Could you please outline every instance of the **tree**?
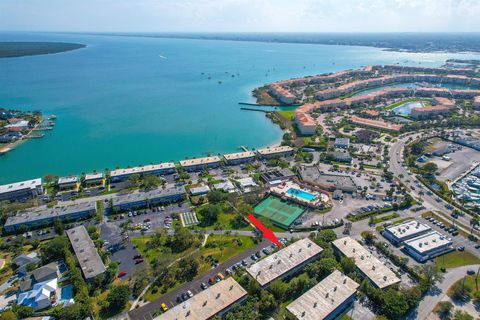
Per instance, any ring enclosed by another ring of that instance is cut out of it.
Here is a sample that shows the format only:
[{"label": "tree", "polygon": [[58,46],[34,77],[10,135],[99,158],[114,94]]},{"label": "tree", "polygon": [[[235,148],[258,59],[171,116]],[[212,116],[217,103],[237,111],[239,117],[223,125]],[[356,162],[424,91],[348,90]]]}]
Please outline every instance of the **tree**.
[{"label": "tree", "polygon": [[404,296],[394,289],[390,289],[383,293],[381,298],[382,302],[381,308],[384,314],[391,319],[399,319],[403,317],[407,312],[409,310],[409,306]]},{"label": "tree", "polygon": [[172,251],[173,252],[181,252],[192,246],[195,240],[195,237],[191,234],[189,230],[183,227],[179,226],[175,227],[175,232],[173,236],[168,239],[166,244]]},{"label": "tree", "polygon": [[62,222],[58,218],[54,220],[54,229],[56,233],[56,234],[60,235],[60,236],[64,234],[64,227]]},{"label": "tree", "polygon": [[142,180],[141,183],[141,187],[147,190],[153,189],[158,187],[161,183],[161,181],[159,177],[154,175],[145,175]]},{"label": "tree", "polygon": [[437,270],[435,266],[431,264],[427,264],[429,265],[424,265],[422,268],[422,276],[421,280],[422,284],[426,287],[427,290],[434,286],[437,282],[442,282],[444,278],[443,274],[438,270]]},{"label": "tree", "polygon": [[461,310],[457,310],[454,315],[453,320],[474,320],[474,317],[469,314],[468,313]]},{"label": "tree", "polygon": [[319,232],[317,237],[322,241],[329,243],[337,239],[336,233],[333,230],[329,229],[325,229],[327,230],[322,230]]},{"label": "tree", "polygon": [[277,301],[275,299],[273,295],[266,290],[262,290],[260,294],[260,298],[259,305],[258,303],[260,313],[265,314],[271,313],[272,312],[276,309],[277,305]]},{"label": "tree", "polygon": [[289,288],[288,284],[281,280],[277,279],[278,280],[273,281],[271,285],[270,286],[270,290],[274,297],[279,301],[283,301],[289,289]]},{"label": "tree", "polygon": [[5,310],[0,316],[0,320],[16,320],[17,318],[14,312],[10,310]]},{"label": "tree", "polygon": [[220,190],[211,190],[207,195],[207,196],[209,203],[215,204],[218,203],[222,202],[225,198],[225,194]]},{"label": "tree", "polygon": [[108,294],[106,299],[108,303],[108,309],[111,310],[117,310],[120,312],[124,308],[126,304],[129,300],[131,296],[131,292],[130,288],[126,285],[120,285],[118,286],[114,286],[110,291]]},{"label": "tree", "polygon": [[199,212],[201,216],[200,221],[201,219],[201,224],[205,226],[209,226],[215,223],[218,219],[218,215],[220,214],[220,210],[218,206],[216,205],[208,205],[204,207]]},{"label": "tree", "polygon": [[137,187],[139,186],[141,182],[141,178],[140,174],[136,173],[129,176],[128,181],[132,187]]},{"label": "tree", "polygon": [[30,317],[33,314],[34,310],[33,308],[27,306],[19,305],[14,304],[12,307],[12,310],[15,314],[17,318],[22,319]]},{"label": "tree", "polygon": [[81,320],[85,319],[89,316],[89,312],[88,307],[83,304],[79,303],[75,303],[68,306],[57,309],[55,309],[59,311],[55,314],[55,318],[65,320]]},{"label": "tree", "polygon": [[354,272],[355,270],[355,262],[354,258],[348,257],[343,257],[340,263],[343,270],[345,274],[349,274]]},{"label": "tree", "polygon": [[64,259],[65,251],[69,249],[69,242],[65,236],[59,236],[61,237],[56,237],[47,243],[41,246],[40,250],[42,254],[42,258],[46,264],[47,263],[62,259]]},{"label": "tree", "polygon": [[429,175],[433,175],[437,172],[438,168],[437,164],[436,164],[432,162],[428,162],[422,167],[422,171],[426,174]]},{"label": "tree", "polygon": [[305,269],[307,273],[311,278],[315,278],[318,280],[325,278],[325,277],[333,272],[333,271],[337,266],[337,261],[332,257],[326,257],[328,258],[323,258],[316,261],[307,265]]},{"label": "tree", "polygon": [[440,301],[438,305],[438,311],[439,317],[442,319],[449,319],[451,315],[451,313],[453,309],[453,304],[449,301]]}]

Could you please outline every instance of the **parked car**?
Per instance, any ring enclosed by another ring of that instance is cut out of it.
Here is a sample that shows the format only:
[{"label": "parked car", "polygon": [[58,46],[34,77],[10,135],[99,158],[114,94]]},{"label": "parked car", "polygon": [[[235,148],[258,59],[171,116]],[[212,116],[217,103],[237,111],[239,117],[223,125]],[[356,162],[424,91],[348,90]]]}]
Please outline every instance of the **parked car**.
[{"label": "parked car", "polygon": [[457,250],[460,251],[464,251],[465,249],[465,247],[464,246],[461,246],[457,247]]},{"label": "parked car", "polygon": [[163,311],[164,312],[168,311],[168,308],[166,304],[165,303],[161,303],[161,307]]},{"label": "parked car", "polygon": [[135,264],[139,264],[145,261],[143,260],[145,259],[139,259],[135,261]]},{"label": "parked car", "polygon": [[193,293],[189,290],[187,292],[188,297],[191,298],[193,297]]},{"label": "parked car", "polygon": [[470,275],[474,275],[475,273],[475,271],[471,269],[469,269],[468,271],[467,269],[467,274]]},{"label": "parked car", "polygon": [[120,278],[126,275],[127,273],[122,271],[123,272],[121,272],[118,274],[118,278]]},{"label": "parked car", "polygon": [[206,283],[202,282],[201,284],[201,288],[204,290],[208,288],[208,285]]}]

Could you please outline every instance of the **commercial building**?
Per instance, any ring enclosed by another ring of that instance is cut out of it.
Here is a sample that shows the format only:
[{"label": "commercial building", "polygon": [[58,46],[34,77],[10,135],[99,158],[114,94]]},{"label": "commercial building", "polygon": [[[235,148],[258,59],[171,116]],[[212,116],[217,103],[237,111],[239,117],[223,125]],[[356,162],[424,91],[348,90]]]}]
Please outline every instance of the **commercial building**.
[{"label": "commercial building", "polygon": [[349,176],[343,175],[339,175],[327,174],[320,172],[317,167],[306,166],[302,166],[300,169],[300,175],[303,181],[312,185],[314,185],[326,190],[331,191],[340,190],[347,193],[352,193],[356,191],[357,187],[353,179]]},{"label": "commercial building", "polygon": [[409,220],[394,226],[388,227],[383,231],[383,236],[393,243],[395,244],[399,244],[407,240],[414,238],[431,230],[429,226],[421,223],[415,220]]},{"label": "commercial building", "polygon": [[351,162],[352,158],[347,150],[342,150],[344,151],[336,151],[330,152],[328,153],[328,157],[335,161],[340,162]]},{"label": "commercial building", "polygon": [[160,188],[145,192],[137,192],[130,194],[124,195],[120,195],[112,198],[111,202],[111,206],[105,207],[105,213],[110,213],[111,209],[115,211],[121,211],[138,208],[141,208],[162,203],[174,202],[184,200],[186,197],[186,192],[184,186],[182,186],[165,189]]},{"label": "commercial building", "polygon": [[293,154],[293,148],[289,146],[277,146],[275,147],[270,147],[259,149],[258,148],[257,153],[261,158],[266,159],[276,158],[280,157],[289,156]]},{"label": "commercial building", "polygon": [[359,284],[336,269],[328,276],[293,302],[287,306],[287,310],[299,320],[333,320],[350,308],[354,303],[357,290]]},{"label": "commercial building", "polygon": [[242,152],[227,154],[223,155],[224,158],[227,165],[235,165],[255,160],[255,153],[252,151],[244,151],[246,152]]},{"label": "commercial building", "polygon": [[44,193],[44,189],[42,185],[42,179],[38,178],[38,179],[29,180],[0,186],[0,201],[9,201],[26,199],[40,195]]},{"label": "commercial building", "polygon": [[406,241],[404,243],[404,247],[408,254],[412,256],[416,260],[420,262],[424,262],[435,257],[453,250],[452,246],[453,242],[443,235],[436,231],[433,231],[428,233]]},{"label": "commercial building", "polygon": [[112,170],[110,173],[110,182],[119,182],[127,180],[132,174],[136,174],[145,175],[147,174],[152,175],[162,175],[171,174],[175,172],[175,163],[171,162],[149,165],[135,167],[129,168]]},{"label": "commercial building", "polygon": [[77,220],[87,218],[97,213],[96,202],[84,202],[68,206],[60,206],[49,208],[45,207],[38,210],[34,210],[16,214],[16,215],[8,218],[4,226],[5,232],[10,233],[19,231],[24,226],[30,229],[44,226],[53,225],[54,220],[58,219],[63,222]]},{"label": "commercial building", "polygon": [[215,168],[220,166],[221,159],[217,156],[210,156],[212,157],[207,157],[192,159],[184,160],[180,161],[180,165],[182,169],[188,172],[189,171],[198,171],[202,170],[206,168]]},{"label": "commercial building", "polygon": [[90,174],[86,174],[84,178],[84,182],[86,187],[99,186],[103,186],[105,183],[105,178],[103,173],[88,173]]},{"label": "commercial building", "polygon": [[378,288],[383,289],[400,282],[400,279],[396,276],[394,272],[387,267],[370,252],[351,237],[343,237],[345,238],[338,239],[332,242],[334,248],[338,254],[354,259],[357,268],[362,275],[367,278]]},{"label": "commercial building", "polygon": [[154,318],[154,320],[205,320],[210,319],[216,315],[221,315],[228,311],[234,304],[242,302],[247,296],[247,291],[231,277],[230,277],[211,286],[205,290],[198,293],[191,298],[182,303],[177,305],[166,312]]},{"label": "commercial building", "polygon": [[323,249],[308,238],[304,238],[292,244],[261,260],[247,268],[247,272],[263,287],[267,286],[274,280],[287,277],[295,273],[309,263],[317,258],[323,250]]},{"label": "commercial building", "polygon": [[60,177],[57,182],[57,183],[59,190],[77,190],[79,187],[79,180],[78,176],[66,176],[64,177]]},{"label": "commercial building", "polygon": [[105,272],[106,269],[93,242],[88,233],[85,227],[82,225],[65,231],[69,239],[76,256],[84,277],[87,281]]}]

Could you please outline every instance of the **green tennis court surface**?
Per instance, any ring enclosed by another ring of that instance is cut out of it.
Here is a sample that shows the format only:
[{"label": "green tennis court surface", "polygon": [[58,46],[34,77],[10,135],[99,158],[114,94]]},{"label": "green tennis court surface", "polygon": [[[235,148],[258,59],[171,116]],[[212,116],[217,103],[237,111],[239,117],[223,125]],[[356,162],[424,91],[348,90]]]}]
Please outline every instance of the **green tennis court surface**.
[{"label": "green tennis court surface", "polygon": [[270,196],[258,204],[254,209],[254,215],[267,218],[274,224],[284,228],[287,228],[303,213],[304,209],[299,206],[282,201],[276,197]]}]

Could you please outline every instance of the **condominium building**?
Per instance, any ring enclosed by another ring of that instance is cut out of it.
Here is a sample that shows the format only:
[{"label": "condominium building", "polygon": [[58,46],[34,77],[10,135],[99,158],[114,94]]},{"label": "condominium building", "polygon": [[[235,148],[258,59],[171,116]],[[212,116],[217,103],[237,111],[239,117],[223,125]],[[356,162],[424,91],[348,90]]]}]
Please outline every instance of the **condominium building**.
[{"label": "condominium building", "polygon": [[221,161],[220,157],[216,156],[210,156],[212,157],[207,157],[191,159],[184,160],[180,161],[180,165],[182,169],[188,172],[189,171],[198,171],[202,170],[206,168],[216,168],[220,166]]},{"label": "condominium building", "polygon": [[63,222],[68,221],[74,221],[92,216],[97,213],[96,202],[84,202],[68,206],[59,206],[50,208],[44,207],[45,208],[20,213],[8,218],[4,226],[5,232],[10,233],[19,231],[24,226],[30,229],[39,227],[52,225],[55,220],[58,219]]},{"label": "condominium building", "polygon": [[255,160],[255,153],[252,151],[246,151],[244,152],[232,153],[223,155],[224,158],[227,165],[235,165]]},{"label": "condominium building", "polygon": [[286,307],[289,313],[299,320],[332,320],[343,314],[353,305],[359,284],[336,269],[329,275],[312,288],[291,303]]},{"label": "condominium building", "polygon": [[276,158],[280,157],[289,156],[293,154],[293,148],[289,146],[277,146],[275,147],[268,147],[260,149],[257,150],[257,153],[261,158],[266,159]]},{"label": "condominium building", "polygon": [[259,261],[247,268],[247,272],[263,287],[267,286],[276,279],[284,278],[295,273],[308,263],[318,258],[323,249],[308,238],[304,238],[294,243]]},{"label": "condominium building", "polygon": [[357,268],[362,275],[367,278],[378,288],[383,289],[400,282],[400,279],[395,274],[395,273],[386,266],[370,252],[351,237],[343,237],[345,238],[338,239],[332,242],[334,248],[338,254],[354,259]]},{"label": "condominium building", "polygon": [[230,277],[213,285],[195,295],[191,298],[154,318],[154,320],[206,320],[211,319],[217,315],[221,316],[236,304],[246,299],[247,295],[246,290],[231,277]]},{"label": "condominium building", "polygon": [[64,177],[60,177],[57,182],[57,183],[59,190],[77,190],[79,187],[79,180],[78,176],[66,176]]},{"label": "condominium building", "polygon": [[21,200],[31,198],[40,195],[44,193],[44,189],[42,185],[42,178],[37,179],[29,180],[0,186],[0,201],[6,201]]},{"label": "condominium building", "polygon": [[76,256],[84,277],[87,281],[105,272],[106,270],[105,266],[102,261],[96,248],[86,229],[83,225],[67,230],[66,232]]},{"label": "condominium building", "polygon": [[175,164],[172,162],[167,162],[165,163],[155,164],[135,167],[129,168],[112,170],[110,173],[110,182],[119,182],[127,180],[130,176],[134,174],[147,175],[162,175],[171,174],[175,172]]}]

